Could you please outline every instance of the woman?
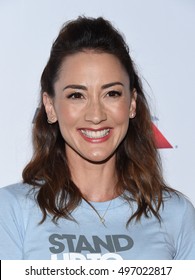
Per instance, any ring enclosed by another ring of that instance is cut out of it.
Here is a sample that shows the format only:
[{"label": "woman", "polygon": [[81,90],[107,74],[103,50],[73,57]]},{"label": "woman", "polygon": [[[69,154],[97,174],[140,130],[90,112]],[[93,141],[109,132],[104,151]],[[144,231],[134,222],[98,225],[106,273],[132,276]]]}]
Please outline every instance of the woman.
[{"label": "woman", "polygon": [[1,208],[0,215],[0,259],[191,259],[195,259],[195,210],[188,200],[166,185],[162,176],[160,161],[155,145],[150,113],[140,80],[129,54],[128,47],[120,33],[105,19],[81,17],[64,25],[52,47],[50,57],[41,77],[41,94],[40,109],[35,120],[33,133],[34,145],[34,154],[32,159],[23,171],[23,182],[0,189]]}]

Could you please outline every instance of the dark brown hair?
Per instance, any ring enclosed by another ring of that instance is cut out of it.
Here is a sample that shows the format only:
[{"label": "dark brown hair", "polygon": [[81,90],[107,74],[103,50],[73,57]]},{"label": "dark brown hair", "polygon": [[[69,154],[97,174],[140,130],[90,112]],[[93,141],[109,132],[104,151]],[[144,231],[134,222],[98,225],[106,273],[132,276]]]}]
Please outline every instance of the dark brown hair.
[{"label": "dark brown hair", "polygon": [[41,89],[40,108],[35,120],[33,132],[34,154],[32,159],[25,168],[23,172],[23,181],[39,189],[36,197],[43,214],[42,223],[49,212],[55,221],[62,217],[72,219],[71,213],[80,203],[82,195],[79,189],[71,179],[71,174],[67,162],[65,150],[65,142],[61,135],[58,123],[52,124],[47,124],[47,117],[42,100],[42,96],[43,92],[47,92],[51,98],[55,96],[54,85],[58,77],[61,66],[66,56],[88,49],[101,52],[112,54],[118,58],[128,74],[130,81],[130,91],[137,90],[137,100],[136,117],[130,120],[128,131],[125,138],[116,151],[116,170],[121,191],[127,190],[131,194],[124,197],[128,201],[135,200],[137,203],[137,209],[131,217],[129,217],[129,221],[134,218],[139,219],[144,214],[147,218],[153,213],[160,221],[159,209],[163,201],[163,191],[172,191],[166,185],[163,179],[160,160],[155,144],[149,107],[133,62],[130,56],[128,47],[122,35],[112,26],[110,22],[100,17],[96,19],[83,17],[77,19],[66,23],[62,28],[52,47],[49,59],[41,77]]}]

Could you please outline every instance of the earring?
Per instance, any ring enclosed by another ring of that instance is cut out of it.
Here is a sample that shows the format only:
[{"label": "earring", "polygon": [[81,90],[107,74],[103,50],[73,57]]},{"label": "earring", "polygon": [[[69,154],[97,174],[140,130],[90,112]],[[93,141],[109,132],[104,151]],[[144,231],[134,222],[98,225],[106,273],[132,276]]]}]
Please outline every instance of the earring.
[{"label": "earring", "polygon": [[52,115],[51,120],[47,119],[48,124],[53,124],[55,121],[55,116],[53,116]]},{"label": "earring", "polygon": [[137,114],[133,112],[132,114],[131,112],[130,118],[134,118],[136,115]]},{"label": "earring", "polygon": [[48,119],[47,120],[48,124],[53,124],[53,122]]}]

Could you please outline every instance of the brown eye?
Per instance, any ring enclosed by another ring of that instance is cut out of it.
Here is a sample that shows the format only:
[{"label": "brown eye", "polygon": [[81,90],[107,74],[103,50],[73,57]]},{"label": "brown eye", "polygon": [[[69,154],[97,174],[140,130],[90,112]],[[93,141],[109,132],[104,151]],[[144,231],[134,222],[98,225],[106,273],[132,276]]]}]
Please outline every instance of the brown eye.
[{"label": "brown eye", "polygon": [[75,93],[72,93],[66,97],[69,99],[82,99],[83,97],[83,95],[82,94],[78,92],[73,92]]},{"label": "brown eye", "polygon": [[114,91],[110,91],[106,94],[110,97],[117,97],[121,96],[121,92],[117,91],[112,90]]}]

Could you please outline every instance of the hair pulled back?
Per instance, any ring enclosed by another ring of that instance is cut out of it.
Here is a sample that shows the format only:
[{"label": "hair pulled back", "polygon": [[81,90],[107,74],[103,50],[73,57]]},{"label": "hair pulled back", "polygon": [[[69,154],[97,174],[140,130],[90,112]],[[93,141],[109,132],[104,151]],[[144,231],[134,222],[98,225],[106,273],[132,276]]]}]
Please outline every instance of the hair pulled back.
[{"label": "hair pulled back", "polygon": [[62,63],[67,56],[81,51],[90,50],[112,54],[117,57],[128,74],[130,82],[130,91],[137,90],[137,100],[136,117],[130,120],[127,135],[116,151],[116,170],[118,177],[118,184],[122,192],[126,190],[130,192],[131,196],[124,196],[127,201],[135,200],[137,203],[137,208],[131,217],[129,217],[129,222],[134,218],[139,219],[143,215],[149,217],[151,213],[160,219],[158,211],[163,201],[163,190],[172,191],[166,185],[163,180],[160,160],[156,147],[152,127],[152,123],[149,109],[146,98],[143,91],[141,82],[129,53],[129,49],[123,37],[120,32],[116,30],[110,22],[102,18],[92,18],[80,17],[77,19],[66,23],[62,28],[52,47],[49,59],[43,71],[41,78],[41,92],[39,110],[34,122],[33,135],[34,153],[32,159],[25,168],[23,172],[23,182],[38,188],[37,201],[43,213],[43,222],[48,214],[52,215],[53,221],[57,221],[61,217],[71,219],[71,213],[81,201],[82,195],[78,188],[71,179],[71,175],[66,158],[65,146],[65,142],[61,135],[58,123],[52,124],[48,124],[45,109],[42,100],[42,96],[45,91],[51,98],[55,98],[54,85],[58,78]]}]

